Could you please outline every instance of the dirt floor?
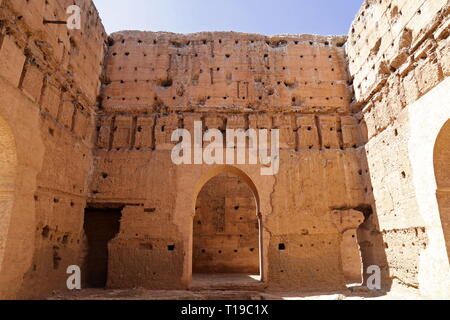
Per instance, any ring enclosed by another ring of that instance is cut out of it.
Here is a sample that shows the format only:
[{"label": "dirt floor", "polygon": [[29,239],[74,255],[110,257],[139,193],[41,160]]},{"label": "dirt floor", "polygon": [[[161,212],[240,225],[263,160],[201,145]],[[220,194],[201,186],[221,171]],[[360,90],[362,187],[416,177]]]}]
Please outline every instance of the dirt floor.
[{"label": "dirt floor", "polygon": [[406,300],[425,299],[412,290],[404,289],[398,289],[388,293],[376,291],[371,291],[364,287],[356,285],[349,286],[348,289],[341,292],[328,293],[316,292],[272,292],[266,290],[264,284],[260,282],[258,276],[239,274],[218,274],[212,275],[201,274],[193,276],[193,282],[189,290],[149,290],[138,288],[121,290],[105,289],[86,289],[70,292],[55,292],[47,299],[52,300]]}]

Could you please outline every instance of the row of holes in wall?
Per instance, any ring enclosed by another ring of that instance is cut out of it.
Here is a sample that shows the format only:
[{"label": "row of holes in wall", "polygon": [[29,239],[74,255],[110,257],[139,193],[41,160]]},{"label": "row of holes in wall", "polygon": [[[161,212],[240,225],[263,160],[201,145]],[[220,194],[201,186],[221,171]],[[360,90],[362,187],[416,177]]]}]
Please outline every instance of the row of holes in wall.
[{"label": "row of holes in wall", "polygon": [[[53,197],[53,203],[60,203],[61,200],[60,199],[55,197],[54,199]],[[74,201],[70,201],[69,203],[70,207],[74,207],[75,206],[75,202]],[[36,195],[35,194],[34,199],[35,201],[39,201],[39,197]]]},{"label": "row of holes in wall", "polygon": [[[198,53],[187,53],[189,54],[181,53],[180,53],[175,54],[179,57],[183,56],[194,57],[199,57]],[[299,59],[303,59],[311,57],[316,60],[319,56],[317,54],[313,54],[309,55],[303,54],[304,55],[299,55]],[[262,57],[265,62],[266,66],[268,63],[269,55],[265,53]],[[232,55],[229,53],[227,53],[223,55],[226,59],[230,59]],[[131,52],[126,51],[123,55],[127,57],[131,56]],[[113,51],[112,56],[116,57],[119,53]],[[333,60],[333,55],[328,55],[328,60]],[[148,53],[144,52],[143,51],[143,56],[146,57],[148,56]],[[156,57],[161,57],[161,54],[157,52]],[[282,70],[286,70],[287,68],[285,65],[283,68],[282,66]],[[250,56],[246,54],[245,58],[250,58]],[[170,59],[172,55],[169,55]]]},{"label": "row of holes in wall", "polygon": [[[320,41],[306,40],[284,40],[286,39],[278,40],[224,40],[220,39],[216,40],[209,40],[205,39],[201,40],[189,40],[185,41],[169,40],[164,40],[160,41],[155,39],[148,41],[132,39],[123,39],[118,41],[123,45],[128,45],[129,42],[138,46],[147,45],[163,45],[165,46],[170,45],[179,48],[186,46],[195,45],[207,45],[208,43],[212,43],[225,44],[229,43],[237,45],[242,44],[250,45],[257,43],[264,43],[268,46],[273,48],[285,46],[290,44],[293,45],[308,44],[311,46],[319,45],[326,46],[332,46],[343,47],[345,44],[345,40],[340,40],[333,43],[327,40]],[[115,45],[116,41],[111,37],[108,41],[108,45],[111,47]]]},{"label": "row of holes in wall", "polygon": [[[203,97],[199,99],[199,102],[194,104],[190,103],[189,105],[192,105],[203,104],[205,100],[210,100],[214,98],[219,99],[227,100],[231,98],[234,99],[247,100],[247,97],[239,97],[233,98],[228,96],[218,97],[214,97],[208,96],[203,98]],[[127,101],[128,99],[132,99],[137,101],[141,101],[141,97],[129,98],[123,97],[121,98],[115,99],[116,100],[123,101]],[[329,101],[334,100],[338,100],[342,101],[346,98],[342,97],[325,97],[325,100]],[[292,102],[296,102],[300,99],[301,102],[303,98],[297,97],[293,97],[291,98]],[[268,90],[267,96],[272,96],[276,93],[272,90]],[[161,98],[159,97],[154,97],[154,101],[157,102],[161,102]],[[181,97],[173,96],[172,99],[173,100],[181,99]],[[264,96],[257,96],[258,100],[263,100]],[[113,97],[107,96],[107,100],[114,100]],[[314,96],[311,96],[307,99],[311,100],[314,100]]]},{"label": "row of holes in wall", "polygon": [[[212,99],[222,99],[225,101],[230,99],[237,100],[250,100],[252,99],[246,96],[241,95],[233,97],[228,96],[216,97],[209,96],[199,97],[196,102],[190,102],[189,105],[202,105],[211,100]],[[311,96],[307,97],[301,96],[292,96],[290,100],[294,103],[299,102],[299,103],[304,102],[305,99],[309,99],[311,101],[315,99],[319,99],[323,98],[327,101],[345,101],[345,96],[329,97],[317,97]],[[106,100],[117,101],[122,101],[123,104],[126,101],[133,103],[131,100],[138,101],[145,100],[141,97],[118,97],[106,96]],[[259,95],[254,98],[262,101],[266,97],[274,96],[276,92],[274,88],[265,88],[265,95]],[[183,93],[182,95],[176,96],[172,96],[172,101],[181,100],[187,100]],[[159,104],[164,103],[163,98],[158,96],[154,96],[153,101]],[[284,82],[279,81],[276,83],[280,86],[284,84],[285,87],[289,87],[292,85],[288,82],[284,81]],[[331,82],[331,86],[335,86],[335,82]],[[308,85],[308,81],[303,84]],[[125,81],[121,81],[120,83],[125,83]],[[321,85],[324,82],[320,82]]]},{"label": "row of holes in wall", "polygon": [[[287,247],[285,243],[279,243],[278,248],[278,250],[282,251],[287,250]],[[304,247],[314,247],[315,245],[316,244],[312,243],[308,245],[300,244],[298,245],[303,248]],[[321,245],[326,245],[327,243],[326,241],[322,241]],[[332,245],[333,244],[332,242],[328,242],[328,245]],[[355,238],[355,236],[352,237]]]},{"label": "row of holes in wall", "polygon": [[[277,80],[275,83],[278,85],[283,85],[287,87],[292,87],[297,84],[300,85],[319,85],[328,84],[334,86],[337,84],[341,84],[343,80],[327,81],[322,80],[308,81],[295,81],[295,82],[288,80]],[[113,83],[118,83],[123,84],[135,82],[133,83],[142,83],[140,82],[150,83],[151,80],[143,80],[136,79],[132,80],[113,80],[103,84],[106,88]],[[155,85],[165,88],[169,88],[173,86],[173,80],[169,78],[164,79],[160,79],[152,81]],[[254,79],[254,83],[259,84],[265,86],[267,83],[258,78],[259,79]],[[349,81],[346,85],[350,85]],[[330,69],[333,71],[335,69]],[[199,71],[202,72],[202,70]],[[249,82],[244,82],[247,83]]]},{"label": "row of holes in wall", "polygon": [[[204,254],[208,253],[210,252],[205,249],[200,249],[199,251]],[[225,250],[219,250],[215,251],[216,253],[220,254],[227,253],[223,251]],[[254,248],[249,248],[248,250],[251,252],[256,252],[258,251]],[[238,253],[239,251],[238,249],[234,249],[232,252],[234,253]],[[212,251],[211,253],[213,253]]]},{"label": "row of holes in wall", "polygon": [[[118,82],[122,84],[126,83],[135,82],[145,82],[149,83],[151,80],[141,80],[135,79],[127,81],[123,80],[113,80],[109,82],[104,83],[104,85],[108,85],[112,82]],[[328,68],[320,68],[317,66],[306,69],[308,71],[313,70],[316,72],[323,71],[327,71],[335,72],[336,69],[334,67]],[[132,69],[137,72],[149,71],[154,72],[156,68],[152,67],[140,67],[136,66]],[[156,80],[156,84],[162,87],[168,87],[172,86],[172,82],[167,81],[163,80]],[[312,83],[323,84],[330,81],[322,81],[318,80],[308,82],[298,81],[301,83],[306,83],[304,84]],[[219,66],[214,68],[210,68],[210,72],[218,72],[223,71]],[[285,71],[290,68],[283,66],[278,70],[273,71],[278,71],[282,70]],[[125,68],[122,66],[118,66],[117,69],[119,71],[124,71]],[[193,76],[194,80],[198,80],[199,75],[197,74]],[[305,71],[305,67],[299,67],[298,71]],[[253,66],[247,70],[252,71],[256,70]],[[253,81],[256,83],[266,84],[258,80]],[[265,66],[266,70],[271,70],[271,66]],[[200,69],[198,74],[202,74],[205,70]],[[184,72],[185,74],[189,72],[189,70],[185,68]],[[235,72],[239,70],[239,67],[234,67]],[[289,81],[285,80],[282,82],[289,83]],[[334,85],[334,80],[330,82]],[[281,81],[278,81],[278,84],[281,84]],[[335,81],[339,81],[338,79]]]},{"label": "row of holes in wall", "polygon": [[[296,87],[304,85],[306,86],[311,85],[315,85],[319,86],[324,85],[329,85],[334,87],[338,84],[342,84],[342,80],[326,81],[321,80],[309,81],[300,81],[282,80],[278,80],[273,83],[274,84],[292,89]],[[169,78],[165,79],[152,80],[141,80],[137,79],[131,80],[113,80],[104,84],[105,87],[107,87],[113,83],[126,84],[133,83],[150,83],[150,82],[154,85],[164,88],[169,88],[174,86],[173,80]],[[258,78],[253,81],[256,86],[263,85],[261,86],[271,85],[271,83],[267,83]],[[237,82],[241,83],[241,81],[234,81],[231,79],[226,85],[230,85]],[[195,77],[195,81],[192,79],[194,87],[197,83],[198,79],[199,78]],[[111,96],[105,96],[108,100],[112,98]],[[346,83],[346,85],[350,85],[351,81]],[[248,84],[248,82],[243,82],[243,84]],[[334,72],[335,68],[330,70]],[[269,96],[274,94],[273,91]],[[158,96],[153,99],[157,100]],[[318,71],[317,67],[314,71]],[[124,96],[121,100],[125,100]],[[139,100],[139,96],[135,98]],[[344,98],[340,96],[341,100]],[[181,94],[180,97],[184,95]]]},{"label": "row of holes in wall", "polygon": [[[413,242],[412,242],[409,244],[402,243],[401,246],[404,248],[411,246],[413,247],[417,245],[417,243]],[[427,243],[423,242],[424,243],[420,243],[419,246],[423,246],[421,247],[425,248],[427,247]],[[387,241],[386,243],[385,241],[384,246],[387,249],[389,249],[389,245]],[[402,250],[397,253],[403,254]],[[408,254],[407,252],[406,254]]]},{"label": "row of holes in wall", "polygon": [[[316,73],[325,71],[329,71],[333,73],[336,71],[336,67],[320,68],[317,66],[310,68],[306,69],[300,66],[298,70],[302,72],[306,70],[314,70]],[[155,72],[155,67],[150,68],[134,66],[134,71],[139,72],[143,71],[148,72],[148,71]],[[221,67],[213,67],[215,68],[210,68],[210,72],[217,72],[221,71]],[[272,70],[272,67],[266,62],[264,68],[267,70]],[[283,66],[279,69],[285,71],[293,69],[287,67],[287,66]],[[121,71],[125,68],[122,66],[117,66],[118,71]],[[248,71],[256,71],[255,67],[251,67]],[[299,55],[300,59],[304,59],[306,55]],[[230,54],[226,54],[225,57],[230,59],[231,55]],[[131,53],[127,52],[123,54],[128,57]],[[317,58],[317,54],[312,55],[313,59]],[[333,56],[329,55],[328,57],[331,62]],[[268,55],[264,55],[264,60],[268,59]],[[120,83],[125,83],[125,81],[119,79]],[[201,68],[199,71],[200,74],[204,72]],[[239,67],[234,67],[234,70],[239,70]],[[116,52],[111,55],[116,56],[117,54]],[[148,53],[142,53],[146,57]],[[185,73],[190,72],[186,68]],[[136,78],[134,82],[139,82]],[[157,54],[157,57],[160,57],[160,54]],[[199,55],[195,54],[193,55],[196,57]],[[178,56],[182,56],[179,53]],[[185,56],[191,56],[190,54]],[[274,71],[278,71],[275,68]],[[150,82],[148,79],[146,82]],[[198,76],[196,74],[196,79]],[[167,87],[164,84],[163,86]],[[281,84],[280,82],[277,84]],[[254,81],[257,82],[259,81]]]},{"label": "row of holes in wall", "polygon": [[[151,243],[143,243],[141,244],[141,248],[143,248],[149,250],[153,250],[154,247],[153,246]],[[176,246],[172,244],[170,245],[168,245],[167,248],[168,251],[175,251]],[[138,237],[138,234],[135,235]]]}]

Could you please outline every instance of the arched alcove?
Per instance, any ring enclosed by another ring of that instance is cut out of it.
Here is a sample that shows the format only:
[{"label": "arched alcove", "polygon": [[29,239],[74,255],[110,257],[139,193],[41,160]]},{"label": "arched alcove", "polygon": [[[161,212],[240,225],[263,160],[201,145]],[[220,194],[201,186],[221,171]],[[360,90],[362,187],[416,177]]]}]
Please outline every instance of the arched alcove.
[{"label": "arched alcove", "polygon": [[440,216],[447,249],[447,253],[450,261],[450,120],[448,120],[442,128],[436,140],[434,148],[434,166],[437,188],[436,194],[437,198]]},{"label": "arched alcove", "polygon": [[262,275],[262,226],[259,197],[256,187],[250,177],[242,171],[232,166],[221,166],[213,169],[205,174],[197,183],[194,192],[194,207],[192,265],[193,274],[233,274]]},{"label": "arched alcove", "polygon": [[254,183],[250,177],[243,171],[233,166],[227,165],[223,165],[215,167],[202,176],[199,180],[195,186],[194,191],[194,196],[192,204],[194,209],[196,204],[197,198],[199,193],[204,186],[209,180],[218,175],[225,173],[233,174],[237,176],[245,182],[252,191],[255,197],[258,215],[260,212],[260,199],[258,191]]},{"label": "arched alcove", "polygon": [[0,273],[2,270],[2,266],[9,228],[11,217],[11,213],[13,208],[17,165],[17,160],[15,140],[11,129],[4,119],[0,116]]}]

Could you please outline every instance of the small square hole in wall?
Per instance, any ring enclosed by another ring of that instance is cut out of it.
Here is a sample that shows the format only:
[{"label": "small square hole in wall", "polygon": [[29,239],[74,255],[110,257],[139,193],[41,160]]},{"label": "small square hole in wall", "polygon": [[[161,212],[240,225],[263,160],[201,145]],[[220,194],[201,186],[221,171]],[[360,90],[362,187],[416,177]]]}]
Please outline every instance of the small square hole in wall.
[{"label": "small square hole in wall", "polygon": [[175,245],[169,245],[168,247],[168,251],[174,251],[175,249]]},{"label": "small square hole in wall", "polygon": [[280,243],[278,247],[280,251],[281,250],[286,250],[286,247],[284,243]]}]

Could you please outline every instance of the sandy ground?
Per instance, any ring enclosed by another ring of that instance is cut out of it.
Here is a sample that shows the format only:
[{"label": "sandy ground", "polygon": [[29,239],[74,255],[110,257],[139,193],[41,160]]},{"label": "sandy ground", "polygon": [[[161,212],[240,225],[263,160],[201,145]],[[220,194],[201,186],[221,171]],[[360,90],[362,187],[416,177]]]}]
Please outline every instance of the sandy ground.
[{"label": "sandy ground", "polygon": [[194,275],[190,290],[150,290],[139,288],[119,290],[107,289],[86,289],[69,292],[56,292],[47,299],[51,300],[416,300],[425,298],[419,295],[417,291],[410,289],[399,287],[389,292],[371,291],[364,287],[357,285],[352,285],[347,288],[339,292],[304,292],[300,291],[280,292],[270,291],[266,290],[265,285],[259,281],[259,276],[243,275],[222,275]]}]

